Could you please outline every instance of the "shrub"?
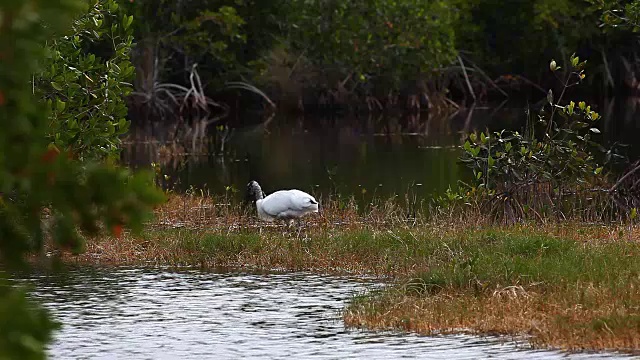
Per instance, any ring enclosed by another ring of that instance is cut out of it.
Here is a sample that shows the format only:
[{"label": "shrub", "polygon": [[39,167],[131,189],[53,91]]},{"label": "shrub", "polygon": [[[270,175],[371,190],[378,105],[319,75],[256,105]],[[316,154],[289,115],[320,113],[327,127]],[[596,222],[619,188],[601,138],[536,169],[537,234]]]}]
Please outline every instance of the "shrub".
[{"label": "shrub", "polygon": [[[572,56],[570,60],[570,70],[562,81],[562,92],[556,100],[552,91],[548,92],[547,103],[536,116],[529,112],[524,132],[503,130],[491,133],[470,134],[464,145],[464,152],[460,160],[473,171],[473,180],[464,190],[471,196],[481,196],[483,208],[494,217],[512,222],[531,216],[541,219],[547,215],[565,216],[569,212],[584,211],[584,202],[577,207],[577,202],[585,200],[586,193],[593,204],[604,205],[596,199],[608,200],[607,196],[598,194],[602,190],[597,186],[606,181],[603,171],[604,166],[619,156],[615,152],[607,151],[591,138],[600,133],[595,123],[602,117],[584,102],[562,104],[563,97],[568,88],[579,84],[585,77],[584,69],[586,61],[580,62],[578,57]],[[561,68],[552,60],[549,70],[555,73]]]},{"label": "shrub", "polygon": [[131,28],[133,17],[119,12],[119,5],[113,0],[91,1],[90,9],[74,20],[71,31],[48,42],[47,57],[41,72],[36,77],[35,90],[46,102],[50,110],[50,127],[48,136],[52,144],[59,148],[68,150],[81,160],[99,160],[107,158],[117,159],[119,155],[120,136],[128,131],[127,109],[124,98],[132,91],[131,81],[135,72],[129,58],[133,38]]}]

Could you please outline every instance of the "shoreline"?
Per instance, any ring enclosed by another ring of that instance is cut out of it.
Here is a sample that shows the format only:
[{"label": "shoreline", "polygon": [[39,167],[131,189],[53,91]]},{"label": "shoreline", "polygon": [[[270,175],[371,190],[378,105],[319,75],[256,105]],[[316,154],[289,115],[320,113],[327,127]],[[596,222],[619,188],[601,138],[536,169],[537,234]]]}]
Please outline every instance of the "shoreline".
[{"label": "shoreline", "polygon": [[78,256],[61,251],[58,258],[68,264],[110,266],[186,266],[205,269],[225,268],[241,271],[311,272],[321,274],[363,276],[389,282],[390,288],[353,298],[343,311],[343,318],[347,327],[412,332],[427,335],[464,333],[478,335],[502,335],[526,338],[532,347],[572,351],[616,351],[635,354],[640,351],[640,262],[634,261],[640,254],[640,227],[620,224],[603,225],[572,222],[502,226],[488,225],[480,218],[470,215],[466,218],[425,218],[407,222],[401,208],[387,203],[376,205],[364,212],[327,201],[320,215],[306,217],[302,229],[259,223],[249,208],[239,206],[219,206],[212,197],[170,195],[168,202],[156,209],[156,219],[137,237],[124,231],[119,238],[104,236],[87,240],[86,251]]}]

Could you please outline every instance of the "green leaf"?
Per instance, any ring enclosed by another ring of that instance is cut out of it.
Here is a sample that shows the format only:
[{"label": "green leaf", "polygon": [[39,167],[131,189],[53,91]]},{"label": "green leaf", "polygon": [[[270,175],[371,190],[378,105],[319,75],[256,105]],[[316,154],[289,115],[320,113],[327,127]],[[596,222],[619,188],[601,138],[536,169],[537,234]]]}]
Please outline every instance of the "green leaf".
[{"label": "green leaf", "polygon": [[65,102],[58,99],[57,100],[56,105],[56,109],[59,113],[60,112],[64,111],[66,107],[66,103]]},{"label": "green leaf", "polygon": [[119,6],[115,1],[111,0],[108,3],[108,7],[109,11],[114,12],[116,12]]},{"label": "green leaf", "polygon": [[131,15],[129,16],[125,16],[123,19],[123,26],[125,30],[129,28],[129,27],[133,21],[133,16]]},{"label": "green leaf", "polygon": [[600,134],[602,132],[599,129],[594,127],[595,128],[590,128],[590,131],[596,134]]},{"label": "green leaf", "polygon": [[62,91],[63,89],[61,85],[53,81],[52,80],[51,85],[54,89],[58,91]]},{"label": "green leaf", "polygon": [[586,103],[584,101],[580,101],[578,105],[580,109],[584,111],[586,107]]}]

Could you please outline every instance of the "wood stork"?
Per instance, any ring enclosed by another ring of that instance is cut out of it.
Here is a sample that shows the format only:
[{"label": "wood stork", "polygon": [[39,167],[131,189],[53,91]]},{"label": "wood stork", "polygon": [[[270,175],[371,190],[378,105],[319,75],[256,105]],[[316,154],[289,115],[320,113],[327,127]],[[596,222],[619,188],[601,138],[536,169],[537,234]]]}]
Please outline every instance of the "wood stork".
[{"label": "wood stork", "polygon": [[275,191],[266,197],[260,186],[256,181],[250,181],[247,186],[249,196],[255,201],[259,219],[270,222],[277,220],[283,220],[288,221],[291,226],[294,220],[311,213],[317,213],[319,209],[318,203],[314,197],[302,191],[296,189]]}]

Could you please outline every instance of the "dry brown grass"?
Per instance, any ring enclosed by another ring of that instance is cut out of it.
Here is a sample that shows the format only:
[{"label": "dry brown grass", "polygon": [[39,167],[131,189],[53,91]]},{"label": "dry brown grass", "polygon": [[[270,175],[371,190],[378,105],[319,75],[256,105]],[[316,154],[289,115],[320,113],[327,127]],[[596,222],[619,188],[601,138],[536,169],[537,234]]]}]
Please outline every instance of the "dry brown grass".
[{"label": "dry brown grass", "polygon": [[511,286],[478,295],[467,291],[446,291],[435,295],[423,297],[410,296],[402,293],[385,294],[384,298],[362,300],[350,306],[343,316],[347,326],[364,327],[369,329],[404,330],[430,335],[436,334],[459,333],[520,336],[528,339],[533,346],[543,348],[557,348],[570,351],[612,350],[637,353],[640,349],[640,315],[636,306],[629,306],[628,301],[639,304],[640,294],[636,293],[634,298],[624,300],[614,297],[603,288],[586,289],[591,293],[588,306],[563,291],[534,291],[518,286]]},{"label": "dry brown grass", "polygon": [[264,223],[256,219],[254,207],[224,197],[216,198],[200,195],[174,195],[169,196],[167,203],[157,208],[155,212],[156,217],[142,236],[135,236],[125,231],[120,238],[105,236],[87,240],[87,251],[80,255],[62,254],[66,261],[116,265],[153,264],[174,264],[213,267],[224,266],[289,270],[312,270],[330,273],[373,273],[384,276],[394,273],[406,273],[412,269],[402,267],[391,260],[386,252],[370,251],[365,248],[346,248],[341,240],[345,234],[358,235],[360,231],[368,231],[372,234],[388,234],[392,226],[409,227],[416,223],[416,219],[407,219],[401,209],[389,201],[373,205],[364,212],[357,210],[354,200],[320,199],[322,212],[305,217],[301,227],[288,227],[281,223]]},{"label": "dry brown grass", "polygon": [[[170,194],[167,202],[155,210],[155,220],[149,224],[143,236],[134,236],[125,231],[120,238],[104,236],[87,240],[87,251],[80,255],[62,254],[67,261],[119,265],[146,264],[187,264],[203,266],[235,266],[295,270],[314,270],[336,273],[377,274],[387,276],[396,276],[425,269],[420,259],[391,259],[388,251],[372,243],[370,248],[347,248],[342,242],[344,237],[356,236],[365,232],[371,237],[382,236],[390,237],[399,232],[438,240],[467,237],[471,233],[491,230],[541,234],[576,241],[599,244],[631,239],[640,239],[640,227],[617,224],[588,224],[569,221],[564,223],[537,223],[500,226],[491,224],[476,214],[449,214],[442,216],[425,216],[409,217],[401,205],[390,200],[372,204],[366,209],[358,210],[355,201],[335,198],[321,199],[321,212],[304,218],[302,229],[289,228],[279,223],[264,223],[256,219],[255,210],[251,205],[241,204],[229,197],[212,197],[201,194],[182,195]],[[239,252],[227,251],[204,251],[194,243],[208,236],[222,236],[238,243],[245,241],[256,246]],[[401,258],[408,249],[404,244]]]},{"label": "dry brown grass", "polygon": [[[240,203],[231,196],[212,197],[198,191],[194,194],[184,195],[172,194],[168,196],[168,201],[156,209],[156,221],[149,225],[153,228],[171,228],[182,227],[190,229],[210,229],[251,228],[264,227],[269,224],[261,223],[256,219],[253,205]],[[366,210],[359,212],[355,200],[330,197],[325,199],[319,198],[321,205],[320,213],[305,217],[303,222],[312,228],[332,226],[376,226],[395,225],[406,222],[406,217],[399,205],[391,200],[370,204]]]}]

